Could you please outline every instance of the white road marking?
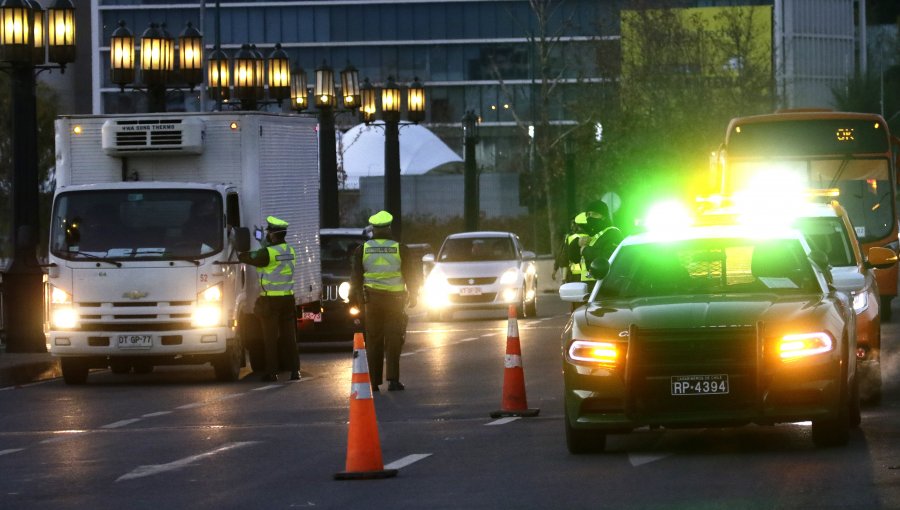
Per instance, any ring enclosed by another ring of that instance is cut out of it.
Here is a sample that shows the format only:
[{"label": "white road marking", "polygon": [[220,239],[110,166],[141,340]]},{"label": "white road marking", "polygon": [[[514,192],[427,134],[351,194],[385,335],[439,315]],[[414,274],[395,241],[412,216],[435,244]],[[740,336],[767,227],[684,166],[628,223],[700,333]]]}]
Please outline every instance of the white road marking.
[{"label": "white road marking", "polygon": [[264,391],[272,389],[277,388],[280,386],[278,385],[269,385],[261,387],[252,389],[251,391]]},{"label": "white road marking", "polygon": [[144,418],[155,417],[160,416],[167,415],[172,413],[172,411],[162,411],[158,412],[148,413],[141,416]]},{"label": "white road marking", "polygon": [[479,337],[469,337],[471,338],[467,338],[459,340],[460,343],[473,341],[478,340]]},{"label": "white road marking", "polygon": [[196,402],[194,403],[188,404],[177,407],[175,408],[180,410],[197,408],[202,406],[207,405],[207,402]]},{"label": "white road marking", "polygon": [[479,337],[484,338],[485,338],[497,336],[500,333],[494,332],[496,333],[490,333],[484,334]]},{"label": "white road marking", "polygon": [[77,436],[89,432],[84,430],[77,430],[73,431],[62,431],[56,432],[57,436],[47,439],[40,441],[39,444],[48,444],[63,441]]},{"label": "white road marking", "polygon": [[116,482],[145,477],[179,469],[185,467],[189,466],[201,460],[211,457],[229,450],[247,446],[257,443],[257,441],[249,441],[245,442],[229,443],[219,448],[193,456],[188,457],[165,464],[141,466],[130,472],[119,477]]},{"label": "white road marking", "polygon": [[410,355],[415,355],[418,351],[413,351],[409,352],[403,353],[402,352],[401,357],[412,356]]},{"label": "white road marking", "polygon": [[14,453],[25,450],[23,449],[25,448],[14,448],[16,449],[12,449],[0,450],[0,456]]},{"label": "white road marking", "polygon": [[672,454],[653,455],[629,454],[629,461],[633,467],[636,467],[663,459],[671,455]]},{"label": "white road marking", "polygon": [[518,416],[514,416],[512,417],[508,417],[500,418],[485,424],[487,426],[503,425],[522,418]]},{"label": "white road marking", "polygon": [[383,469],[400,469],[416,462],[424,459],[432,455],[430,452],[426,454],[412,454],[385,465]]},{"label": "white road marking", "polygon": [[129,419],[122,420],[101,426],[100,428],[105,429],[110,429],[119,428],[139,421],[143,418],[135,418]]}]

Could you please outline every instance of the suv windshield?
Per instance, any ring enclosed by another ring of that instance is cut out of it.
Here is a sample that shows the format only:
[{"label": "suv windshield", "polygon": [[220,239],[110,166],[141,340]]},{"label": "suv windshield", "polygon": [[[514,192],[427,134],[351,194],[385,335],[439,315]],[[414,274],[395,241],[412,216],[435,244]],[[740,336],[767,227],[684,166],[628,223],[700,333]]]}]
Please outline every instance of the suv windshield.
[{"label": "suv windshield", "polygon": [[54,255],[72,260],[101,258],[111,260],[177,258],[193,259],[211,255],[222,250],[224,233],[224,216],[221,196],[214,191],[176,189],[148,189],[144,190],[76,191],[59,194],[54,205],[51,229],[51,251]]},{"label": "suv windshield", "polygon": [[856,265],[854,252],[849,237],[850,233],[846,230],[840,218],[836,217],[808,217],[798,219],[795,223],[795,227],[802,232],[811,249],[821,251],[827,255],[829,264],[836,267],[841,266],[852,266]]},{"label": "suv windshield", "polygon": [[322,271],[326,273],[340,275],[350,275],[351,258],[358,246],[364,243],[366,239],[364,236],[355,237],[348,235],[322,235],[320,239],[321,243],[321,259]]},{"label": "suv windshield", "polygon": [[806,293],[821,291],[810,263],[800,243],[795,240],[740,239],[700,239],[669,243],[653,243],[623,246],[613,260],[608,274],[601,282],[598,296],[602,298],[615,297],[652,297],[688,294],[698,296],[717,294]]},{"label": "suv windshield", "polygon": [[460,238],[448,238],[444,243],[438,257],[438,262],[462,262],[515,260],[517,256],[510,237],[499,237],[477,238],[462,237]]}]

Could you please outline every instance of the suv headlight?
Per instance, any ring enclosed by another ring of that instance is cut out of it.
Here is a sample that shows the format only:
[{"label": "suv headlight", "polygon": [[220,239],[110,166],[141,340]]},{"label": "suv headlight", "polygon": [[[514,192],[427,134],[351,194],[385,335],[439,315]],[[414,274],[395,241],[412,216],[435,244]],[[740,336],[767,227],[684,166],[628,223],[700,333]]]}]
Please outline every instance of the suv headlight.
[{"label": "suv headlight", "polygon": [[217,284],[206,289],[198,294],[196,306],[192,318],[192,325],[195,327],[208,327],[220,325],[222,318],[222,309],[221,307],[223,295],[221,284]]},{"label": "suv headlight", "polygon": [[782,336],[778,344],[778,350],[780,358],[784,361],[792,361],[811,356],[831,351],[834,347],[834,343],[830,335],[824,332],[818,332],[814,333],[792,334]]},{"label": "suv headlight", "polygon": [[579,340],[575,340],[569,347],[567,353],[569,358],[575,363],[594,365],[607,368],[615,368],[618,360],[618,349],[616,343],[606,342],[599,342]]},{"label": "suv headlight", "polygon": [[51,285],[50,290],[50,320],[52,329],[75,329],[78,325],[79,317],[73,305],[71,295],[67,292],[57,287]]},{"label": "suv headlight", "polygon": [[345,303],[349,303],[350,287],[350,283],[346,281],[340,283],[338,287],[338,295]]},{"label": "suv headlight", "polygon": [[432,308],[440,308],[448,305],[449,301],[448,294],[453,290],[447,281],[445,274],[438,268],[434,268],[427,277],[423,289],[423,295],[425,303]]}]

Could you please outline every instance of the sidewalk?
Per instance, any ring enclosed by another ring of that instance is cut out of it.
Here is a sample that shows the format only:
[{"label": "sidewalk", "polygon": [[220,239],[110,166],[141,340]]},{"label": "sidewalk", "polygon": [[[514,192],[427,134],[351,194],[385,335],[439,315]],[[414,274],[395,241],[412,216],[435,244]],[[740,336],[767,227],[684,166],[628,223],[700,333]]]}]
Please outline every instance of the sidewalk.
[{"label": "sidewalk", "polygon": [[45,380],[61,376],[59,361],[48,353],[7,353],[4,348],[0,353],[0,388],[25,384],[38,381]]}]

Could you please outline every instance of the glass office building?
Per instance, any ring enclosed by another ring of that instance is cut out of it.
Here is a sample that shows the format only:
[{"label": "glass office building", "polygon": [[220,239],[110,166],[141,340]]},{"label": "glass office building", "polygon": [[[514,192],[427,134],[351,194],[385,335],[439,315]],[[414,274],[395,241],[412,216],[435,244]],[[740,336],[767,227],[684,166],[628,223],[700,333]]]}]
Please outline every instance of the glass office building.
[{"label": "glass office building", "polygon": [[[520,128],[531,121],[536,98],[530,93],[538,87],[542,76],[552,76],[560,89],[586,83],[609,83],[610,77],[601,75],[598,53],[615,54],[618,46],[618,1],[576,0],[552,3],[558,5],[543,23],[525,0],[380,1],[376,0],[229,0],[193,3],[159,0],[95,0],[98,4],[97,28],[99,65],[95,66],[95,113],[146,111],[145,97],[128,89],[123,93],[110,80],[109,40],[121,20],[137,38],[152,23],[160,23],[176,38],[188,22],[201,28],[208,53],[217,43],[232,58],[244,43],[253,43],[264,57],[280,42],[295,66],[303,67],[312,79],[315,68],[327,62],[337,73],[349,63],[358,69],[360,80],[367,78],[377,86],[391,77],[400,84],[420,81],[426,88],[426,125],[440,135],[453,149],[462,151],[460,120],[468,109],[481,116],[480,164],[490,164],[496,151],[507,152],[527,141],[527,130]],[[202,96],[202,91],[171,90],[166,101],[168,111],[193,111],[223,107]],[[553,57],[548,68],[537,69],[534,40],[543,34],[553,41]],[[569,116],[561,99],[550,105],[550,122],[568,122]],[[565,90],[560,90],[553,97],[565,98]],[[289,100],[281,107],[287,111]]]}]

